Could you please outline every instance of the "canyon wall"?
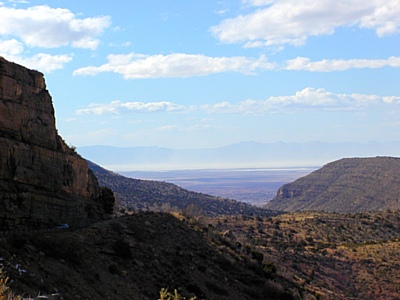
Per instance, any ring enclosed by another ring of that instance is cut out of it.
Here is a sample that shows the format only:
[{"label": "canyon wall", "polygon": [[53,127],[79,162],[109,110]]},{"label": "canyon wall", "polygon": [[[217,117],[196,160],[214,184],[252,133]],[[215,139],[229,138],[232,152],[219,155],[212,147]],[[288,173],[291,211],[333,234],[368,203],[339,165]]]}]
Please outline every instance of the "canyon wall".
[{"label": "canyon wall", "polygon": [[0,230],[8,230],[16,228],[46,228],[66,223],[72,226],[80,227],[103,218],[100,201],[101,191],[96,178],[89,169],[86,161],[70,148],[66,144],[58,134],[55,125],[55,118],[51,95],[47,90],[43,74],[8,61],[0,56]]}]

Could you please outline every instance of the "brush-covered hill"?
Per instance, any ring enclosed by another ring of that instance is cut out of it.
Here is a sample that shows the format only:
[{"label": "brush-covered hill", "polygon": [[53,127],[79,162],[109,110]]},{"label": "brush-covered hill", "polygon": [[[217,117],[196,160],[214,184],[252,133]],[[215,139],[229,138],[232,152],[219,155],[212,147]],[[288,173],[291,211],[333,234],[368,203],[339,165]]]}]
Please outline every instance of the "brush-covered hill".
[{"label": "brush-covered hill", "polygon": [[368,300],[373,299],[398,300],[400,283],[400,211],[386,211],[351,214],[346,214],[319,212],[296,212],[283,214],[272,218],[237,218],[233,216],[210,220],[214,226],[214,234],[220,234],[225,237],[225,252],[234,251],[239,252],[244,250],[237,247],[238,242],[254,252],[259,252],[263,254],[264,261],[271,263],[276,267],[276,274],[285,277],[290,282],[295,281],[304,290],[301,295],[301,299],[341,300],[358,299]]},{"label": "brush-covered hill", "polygon": [[373,158],[346,158],[328,164],[316,171],[291,183],[282,186],[277,192],[277,196],[266,205],[265,208],[274,210],[291,212],[305,210],[316,210],[320,211],[353,213],[367,211],[378,211],[388,209],[400,209],[400,158],[388,157],[377,157]]},{"label": "brush-covered hill", "polygon": [[88,161],[89,168],[93,171],[98,180],[100,185],[109,187],[115,193],[118,200],[118,206],[124,211],[186,211],[187,214],[194,215],[200,214],[209,216],[224,215],[264,215],[262,216],[273,215],[271,211],[243,203],[235,200],[211,196],[205,194],[186,190],[174,184],[170,183],[148,180],[135,179],[126,177],[105,169],[92,162]]},{"label": "brush-covered hill", "polygon": [[[292,295],[297,286],[266,270],[248,255],[239,256],[220,252],[206,236],[207,231],[187,219],[165,213],[140,212],[127,216],[100,222],[76,231],[52,232],[26,232],[15,235],[0,236],[0,246],[1,252],[0,265],[10,279],[10,287],[15,294],[30,296],[59,294],[48,298],[70,300],[79,299],[98,300],[102,299],[125,300],[188,299],[195,296],[199,299],[215,300],[282,299],[296,299]],[[162,288],[167,288],[171,293],[175,289],[184,297],[161,298],[159,293]]]}]

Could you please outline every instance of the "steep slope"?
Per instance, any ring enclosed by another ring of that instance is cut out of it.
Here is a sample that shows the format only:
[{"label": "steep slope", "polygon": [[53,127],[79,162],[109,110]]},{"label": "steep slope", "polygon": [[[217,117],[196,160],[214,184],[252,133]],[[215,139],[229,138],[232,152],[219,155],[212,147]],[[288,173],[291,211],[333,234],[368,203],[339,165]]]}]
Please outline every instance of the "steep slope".
[{"label": "steep slope", "polygon": [[284,185],[278,190],[277,195],[265,208],[282,211],[316,210],[334,212],[348,212],[377,211],[387,209],[400,209],[400,159],[391,157],[376,157],[374,158],[348,158],[339,160],[328,164],[316,171],[291,183]]},{"label": "steep slope", "polygon": [[219,252],[210,245],[204,233],[188,224],[187,220],[181,220],[169,214],[159,213],[137,213],[130,216],[97,223],[87,228],[75,232],[41,233],[8,238],[9,243],[0,239],[2,254],[1,263],[13,281],[11,287],[14,292],[34,296],[41,294],[48,295],[57,292],[64,300],[85,299],[141,300],[145,299],[154,300],[159,299],[160,288],[167,288],[172,292],[176,288],[182,296],[189,297],[196,295],[200,299],[214,300],[279,299],[294,299],[287,290],[292,290],[294,286],[283,281],[280,277],[265,273],[260,265],[244,255],[240,258]]},{"label": "steep slope", "polygon": [[130,210],[139,210],[143,211],[152,210],[192,210],[188,213],[194,214],[199,213],[211,216],[216,215],[231,215],[242,214],[273,215],[270,211],[234,200],[216,197],[183,189],[176,185],[170,183],[147,180],[134,179],[125,177],[116,173],[109,171],[97,165],[92,162],[88,161],[88,165],[98,179],[100,184],[108,187],[115,192],[120,202],[120,206],[124,207]]},{"label": "steep slope", "polygon": [[55,125],[54,110],[51,97],[47,90],[43,74],[9,62],[0,56],[0,208],[0,230],[7,230],[19,227],[47,227],[62,223],[68,223],[73,226],[81,226],[101,218],[101,214],[97,201],[101,194],[101,190],[95,177],[88,168],[86,161],[69,148],[58,134]]}]

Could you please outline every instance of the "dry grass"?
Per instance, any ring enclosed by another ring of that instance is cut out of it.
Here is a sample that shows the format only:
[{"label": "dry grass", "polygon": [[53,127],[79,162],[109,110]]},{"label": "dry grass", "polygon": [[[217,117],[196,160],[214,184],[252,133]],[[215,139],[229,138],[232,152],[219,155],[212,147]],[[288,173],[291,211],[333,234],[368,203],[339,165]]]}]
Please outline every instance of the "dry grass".
[{"label": "dry grass", "polygon": [[14,295],[10,289],[9,288],[9,278],[5,273],[1,267],[0,270],[0,300],[20,300],[23,298],[22,297]]},{"label": "dry grass", "polygon": [[[213,234],[220,235],[222,239],[221,244],[227,246],[224,251],[235,251],[239,254],[245,251],[256,251],[264,254],[264,262],[272,262],[277,268],[277,274],[295,282],[307,292],[323,299],[396,299],[400,291],[400,211],[385,211],[380,213],[333,214],[318,212],[308,212],[290,213],[270,218],[252,217],[228,217],[207,220],[212,224]],[[243,247],[237,247],[238,243]]]}]

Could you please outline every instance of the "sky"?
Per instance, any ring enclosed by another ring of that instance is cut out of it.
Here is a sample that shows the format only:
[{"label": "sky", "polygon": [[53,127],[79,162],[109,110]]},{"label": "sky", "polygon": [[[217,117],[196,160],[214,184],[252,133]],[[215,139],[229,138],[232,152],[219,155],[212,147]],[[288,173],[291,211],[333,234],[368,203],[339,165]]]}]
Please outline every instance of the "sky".
[{"label": "sky", "polygon": [[0,55],[9,60],[43,72],[55,108],[58,131],[67,143],[74,146],[105,145],[124,147],[155,146],[179,149],[190,148],[214,148],[244,141],[253,141],[266,143],[319,141],[326,142],[382,142],[399,141],[400,123],[400,0],[232,0],[226,1],[196,0],[140,0],[30,1],[0,0]]}]

